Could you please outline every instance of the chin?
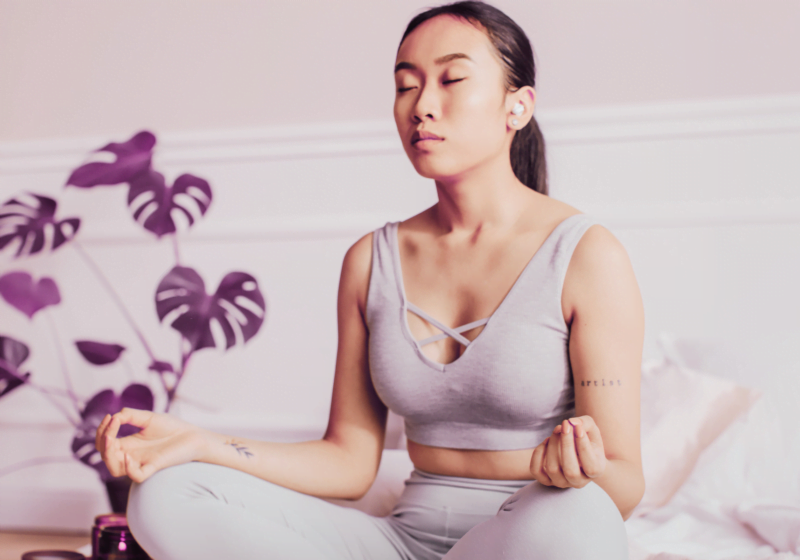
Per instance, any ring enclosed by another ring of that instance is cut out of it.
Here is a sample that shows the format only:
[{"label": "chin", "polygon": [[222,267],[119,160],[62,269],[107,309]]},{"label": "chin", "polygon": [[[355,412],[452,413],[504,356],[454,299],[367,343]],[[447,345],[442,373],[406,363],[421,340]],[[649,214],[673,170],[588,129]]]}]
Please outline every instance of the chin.
[{"label": "chin", "polygon": [[443,179],[457,175],[466,170],[467,166],[463,163],[450,160],[439,155],[434,156],[431,154],[421,154],[412,159],[412,163],[415,169],[420,176],[431,179]]}]

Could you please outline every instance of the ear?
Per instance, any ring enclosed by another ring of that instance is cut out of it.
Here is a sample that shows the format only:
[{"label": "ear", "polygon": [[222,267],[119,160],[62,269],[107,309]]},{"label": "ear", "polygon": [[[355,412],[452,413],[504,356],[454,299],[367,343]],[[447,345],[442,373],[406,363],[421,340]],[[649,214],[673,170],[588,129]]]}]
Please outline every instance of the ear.
[{"label": "ear", "polygon": [[525,113],[522,115],[528,117],[533,111],[536,100],[536,92],[534,88],[530,86],[523,86],[514,92],[512,99],[512,106],[518,102],[523,104],[525,107]]},{"label": "ear", "polygon": [[[519,126],[514,128],[522,128],[529,122],[532,117],[536,98],[536,93],[533,87],[529,86],[524,86],[507,96],[507,110],[509,114],[509,123],[512,118],[518,120]],[[512,109],[518,102],[524,106],[524,112],[519,115],[515,115],[511,113]]]}]

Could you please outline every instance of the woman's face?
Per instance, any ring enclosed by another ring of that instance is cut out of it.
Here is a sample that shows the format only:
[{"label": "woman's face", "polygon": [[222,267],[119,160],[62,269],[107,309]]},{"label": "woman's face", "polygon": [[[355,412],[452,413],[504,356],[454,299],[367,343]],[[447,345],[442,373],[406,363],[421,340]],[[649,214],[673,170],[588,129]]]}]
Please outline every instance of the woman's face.
[{"label": "woman's face", "polygon": [[[396,89],[394,115],[398,131],[406,153],[419,174],[427,178],[440,179],[457,176],[491,159],[507,156],[510,139],[507,123],[511,107],[506,97],[502,67],[486,34],[468,22],[448,15],[440,15],[424,22],[405,38],[397,54],[395,75]],[[432,133],[441,138],[415,141],[413,134],[417,131]]]}]

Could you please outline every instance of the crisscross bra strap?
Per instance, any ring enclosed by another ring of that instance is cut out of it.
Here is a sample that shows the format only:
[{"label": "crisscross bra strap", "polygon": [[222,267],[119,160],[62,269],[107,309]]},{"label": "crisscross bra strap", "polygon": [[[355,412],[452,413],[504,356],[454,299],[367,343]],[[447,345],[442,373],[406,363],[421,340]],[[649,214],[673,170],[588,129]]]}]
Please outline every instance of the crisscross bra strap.
[{"label": "crisscross bra strap", "polygon": [[411,302],[407,302],[408,309],[419,315],[444,332],[418,341],[421,346],[446,338],[449,336],[455,339],[465,346],[467,346],[473,342],[460,334],[460,332],[466,331],[489,322],[489,317],[477,320],[455,328],[450,328],[434,318]]}]

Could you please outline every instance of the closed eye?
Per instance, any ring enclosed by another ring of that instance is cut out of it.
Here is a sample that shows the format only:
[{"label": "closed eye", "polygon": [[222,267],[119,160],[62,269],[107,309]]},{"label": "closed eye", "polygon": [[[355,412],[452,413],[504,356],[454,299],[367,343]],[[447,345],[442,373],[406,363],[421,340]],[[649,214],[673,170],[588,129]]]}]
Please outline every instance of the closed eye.
[{"label": "closed eye", "polygon": [[[463,78],[459,79],[447,80],[442,83],[447,84],[458,82],[463,80],[466,78]],[[406,88],[399,88],[398,87],[397,92],[404,92],[414,88],[412,87],[408,87]]]}]

